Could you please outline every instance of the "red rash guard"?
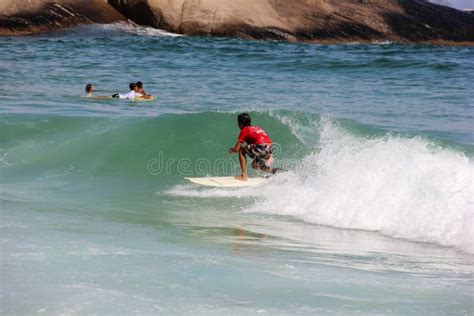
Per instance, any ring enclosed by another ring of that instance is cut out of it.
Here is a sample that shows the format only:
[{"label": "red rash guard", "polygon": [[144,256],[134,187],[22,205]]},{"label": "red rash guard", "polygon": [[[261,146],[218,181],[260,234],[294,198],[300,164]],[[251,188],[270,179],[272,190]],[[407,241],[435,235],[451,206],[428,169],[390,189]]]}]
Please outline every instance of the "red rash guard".
[{"label": "red rash guard", "polygon": [[238,140],[241,144],[242,143],[246,142],[248,144],[272,144],[272,140],[270,138],[263,129],[257,126],[245,126],[241,131],[239,135]]}]

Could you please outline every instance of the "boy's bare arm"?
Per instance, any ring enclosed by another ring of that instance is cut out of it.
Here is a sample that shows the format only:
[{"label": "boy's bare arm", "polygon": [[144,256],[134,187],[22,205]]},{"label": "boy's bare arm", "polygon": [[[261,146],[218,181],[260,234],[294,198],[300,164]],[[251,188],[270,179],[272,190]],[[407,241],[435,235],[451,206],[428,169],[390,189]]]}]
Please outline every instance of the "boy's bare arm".
[{"label": "boy's bare arm", "polygon": [[232,146],[229,150],[229,153],[236,153],[240,152],[241,146],[242,148],[242,143],[238,141],[237,142],[233,148]]}]

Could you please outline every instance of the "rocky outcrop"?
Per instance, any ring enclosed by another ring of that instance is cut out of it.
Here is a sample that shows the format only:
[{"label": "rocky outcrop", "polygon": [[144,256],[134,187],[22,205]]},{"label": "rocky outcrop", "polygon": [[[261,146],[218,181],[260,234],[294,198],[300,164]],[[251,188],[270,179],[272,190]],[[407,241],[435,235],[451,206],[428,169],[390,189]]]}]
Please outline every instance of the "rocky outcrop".
[{"label": "rocky outcrop", "polygon": [[271,39],[327,43],[389,41],[408,43],[474,44],[474,16],[461,11],[422,0],[259,0],[108,0],[109,3],[128,18],[139,24],[147,25],[173,32],[190,35],[209,35],[259,39]]},{"label": "rocky outcrop", "polygon": [[30,34],[90,23],[108,23],[130,19],[136,23],[150,26],[181,34],[223,36],[256,39],[267,39],[327,43],[390,41],[406,43],[461,44],[474,45],[474,15],[451,8],[434,4],[424,0],[23,0],[0,0],[0,35],[15,35]]},{"label": "rocky outcrop", "polygon": [[68,27],[76,26],[81,24],[100,23],[109,23],[127,20],[126,18],[103,0],[92,0],[84,1],[78,0],[38,1],[9,1],[1,0],[0,13],[0,35],[24,35],[56,30]]}]

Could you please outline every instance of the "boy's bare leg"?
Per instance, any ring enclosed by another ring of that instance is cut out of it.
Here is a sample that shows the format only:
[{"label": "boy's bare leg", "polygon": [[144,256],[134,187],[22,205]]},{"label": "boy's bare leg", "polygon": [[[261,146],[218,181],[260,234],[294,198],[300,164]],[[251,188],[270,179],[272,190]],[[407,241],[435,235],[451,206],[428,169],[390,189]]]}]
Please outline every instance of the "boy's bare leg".
[{"label": "boy's bare leg", "polygon": [[242,175],[240,176],[236,176],[235,179],[243,181],[247,181],[248,180],[247,165],[247,161],[245,155],[245,149],[246,148],[242,147],[239,153],[239,160],[242,172]]}]

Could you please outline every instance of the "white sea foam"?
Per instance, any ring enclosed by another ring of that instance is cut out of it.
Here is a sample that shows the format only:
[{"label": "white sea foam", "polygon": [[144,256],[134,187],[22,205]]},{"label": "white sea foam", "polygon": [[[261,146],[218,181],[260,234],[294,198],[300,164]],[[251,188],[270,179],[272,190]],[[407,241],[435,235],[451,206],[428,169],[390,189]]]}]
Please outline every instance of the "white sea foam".
[{"label": "white sea foam", "polygon": [[108,24],[97,24],[83,25],[76,27],[72,29],[60,31],[59,34],[68,34],[72,33],[78,36],[84,36],[93,37],[102,36],[130,34],[143,36],[160,37],[178,37],[183,35],[179,34],[171,33],[164,30],[158,29],[151,27],[138,25],[130,21],[126,22],[119,22]]},{"label": "white sea foam", "polygon": [[154,28],[146,26],[140,26],[130,21],[128,22],[115,22],[117,23],[99,25],[98,27],[100,27],[105,30],[116,31],[120,31],[132,34],[140,35],[145,36],[159,36],[178,37],[184,35],[168,32],[164,30]]},{"label": "white sea foam", "polygon": [[199,188],[194,185],[178,185],[167,191],[166,193],[171,195],[178,196],[194,197],[203,198],[210,198],[219,197],[223,198],[230,197],[235,197],[239,198],[248,197],[258,197],[262,194],[253,188],[244,187],[242,188],[215,188],[205,187]]},{"label": "white sea foam", "polygon": [[451,150],[437,147],[424,139],[416,137],[411,139],[394,136],[388,136],[370,139],[352,135],[328,121],[322,123],[319,133],[321,150],[304,159],[292,180],[269,186],[262,190],[265,200],[254,205],[247,211],[284,215],[293,215],[306,221],[335,227],[376,231],[389,236],[456,247],[468,252],[474,252],[474,163],[462,154]]}]

